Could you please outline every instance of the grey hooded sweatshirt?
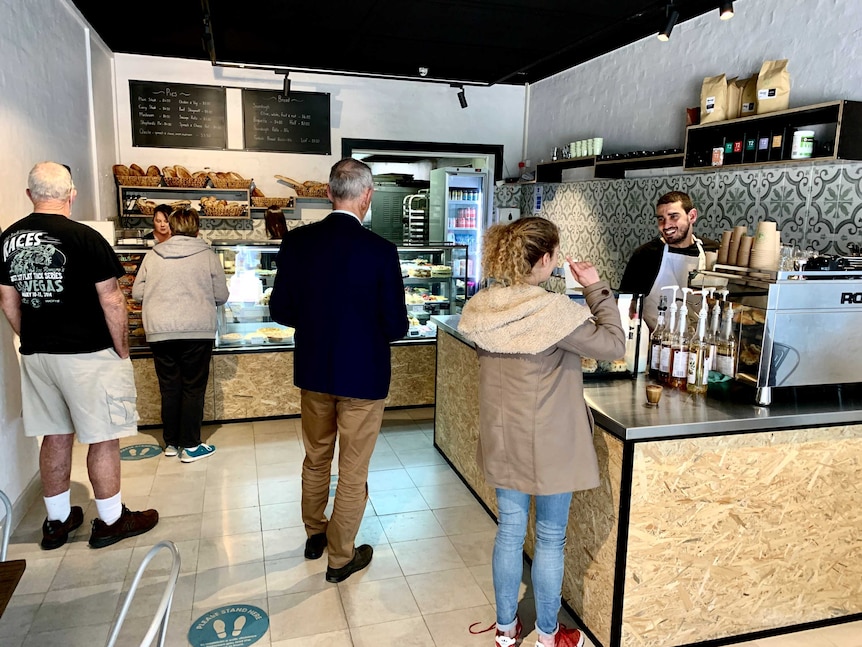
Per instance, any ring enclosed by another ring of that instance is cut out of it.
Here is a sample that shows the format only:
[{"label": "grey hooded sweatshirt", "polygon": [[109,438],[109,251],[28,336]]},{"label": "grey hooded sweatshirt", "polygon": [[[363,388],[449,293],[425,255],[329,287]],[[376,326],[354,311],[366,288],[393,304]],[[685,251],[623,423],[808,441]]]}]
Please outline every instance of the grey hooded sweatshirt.
[{"label": "grey hooded sweatshirt", "polygon": [[142,314],[147,341],[154,342],[181,339],[214,339],[216,331],[216,307],[226,302],[229,293],[223,269],[216,255],[203,239],[176,235],[154,247],[145,257],[138,271],[133,285],[132,296],[143,304]]}]

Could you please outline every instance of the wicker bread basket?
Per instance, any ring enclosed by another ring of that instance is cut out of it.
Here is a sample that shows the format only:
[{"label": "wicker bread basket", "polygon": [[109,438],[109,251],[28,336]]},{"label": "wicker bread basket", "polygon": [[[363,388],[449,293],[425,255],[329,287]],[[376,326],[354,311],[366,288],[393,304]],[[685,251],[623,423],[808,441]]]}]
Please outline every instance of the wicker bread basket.
[{"label": "wicker bread basket", "polygon": [[249,189],[253,180],[241,180],[229,179],[227,180],[218,178],[212,174],[209,177],[214,188],[231,189]]},{"label": "wicker bread basket", "polygon": [[292,197],[252,197],[252,205],[256,207],[261,207],[266,208],[272,206],[283,208],[293,208],[295,205],[295,199]]},{"label": "wicker bread basket", "polygon": [[154,201],[143,199],[145,198],[139,198],[136,202],[136,206],[139,211],[144,215],[148,216],[152,216],[157,205]]},{"label": "wicker bread basket", "polygon": [[238,204],[218,205],[208,204],[210,205],[202,205],[202,209],[205,216],[209,217],[228,218],[234,218],[245,216],[246,206]]},{"label": "wicker bread basket", "polygon": [[310,187],[303,185],[295,186],[294,189],[299,197],[318,198],[327,198],[327,192],[328,184],[318,184]]},{"label": "wicker bread basket", "polygon": [[205,187],[208,178],[204,176],[186,178],[172,177],[166,177],[164,178],[167,186],[171,187],[194,188],[201,188]]},{"label": "wicker bread basket", "polygon": [[144,186],[151,187],[160,186],[162,178],[159,176],[134,176],[130,175],[128,176],[115,176],[117,183],[122,186]]}]

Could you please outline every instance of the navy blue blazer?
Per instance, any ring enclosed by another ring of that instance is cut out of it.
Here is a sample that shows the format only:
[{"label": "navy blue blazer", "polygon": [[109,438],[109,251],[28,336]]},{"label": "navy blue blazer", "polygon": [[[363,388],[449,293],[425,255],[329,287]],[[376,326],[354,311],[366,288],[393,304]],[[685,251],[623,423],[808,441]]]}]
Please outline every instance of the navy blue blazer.
[{"label": "navy blue blazer", "polygon": [[404,337],[408,328],[404,289],[396,246],[366,228],[352,215],[333,211],[322,221],[297,228],[285,235],[276,259],[277,271],[270,303],[272,320],[295,328],[294,383],[297,387],[338,396],[380,400],[387,396],[391,377],[390,342]]}]

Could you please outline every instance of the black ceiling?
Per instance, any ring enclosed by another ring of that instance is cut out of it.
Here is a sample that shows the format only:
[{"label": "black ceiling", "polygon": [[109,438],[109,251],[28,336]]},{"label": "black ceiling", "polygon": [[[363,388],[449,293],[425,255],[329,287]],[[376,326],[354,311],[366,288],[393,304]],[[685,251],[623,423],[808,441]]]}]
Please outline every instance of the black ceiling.
[{"label": "black ceiling", "polygon": [[[668,1],[638,0],[308,0],[301,2],[285,0],[177,0],[152,7],[131,10],[125,5],[97,0],[72,0],[89,23],[113,52],[205,60],[261,66],[421,79],[419,67],[429,68],[426,79],[481,84],[520,84],[535,82],[659,31],[665,25]],[[672,0],[681,22],[713,10],[718,21],[718,0]],[[211,47],[207,48],[206,13],[212,30]]]}]

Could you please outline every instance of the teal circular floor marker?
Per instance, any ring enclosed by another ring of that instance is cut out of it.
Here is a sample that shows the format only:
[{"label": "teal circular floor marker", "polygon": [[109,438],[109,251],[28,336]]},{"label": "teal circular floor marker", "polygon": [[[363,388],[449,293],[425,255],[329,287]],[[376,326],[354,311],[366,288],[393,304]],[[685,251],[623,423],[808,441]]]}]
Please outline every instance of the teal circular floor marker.
[{"label": "teal circular floor marker", "polygon": [[146,459],[155,457],[162,454],[162,448],[157,444],[137,444],[121,448],[120,455],[121,460],[133,461]]},{"label": "teal circular floor marker", "polygon": [[269,629],[269,618],[265,611],[253,605],[235,604],[216,608],[206,613],[193,622],[188,633],[188,641],[192,647],[244,647],[260,640]]}]

